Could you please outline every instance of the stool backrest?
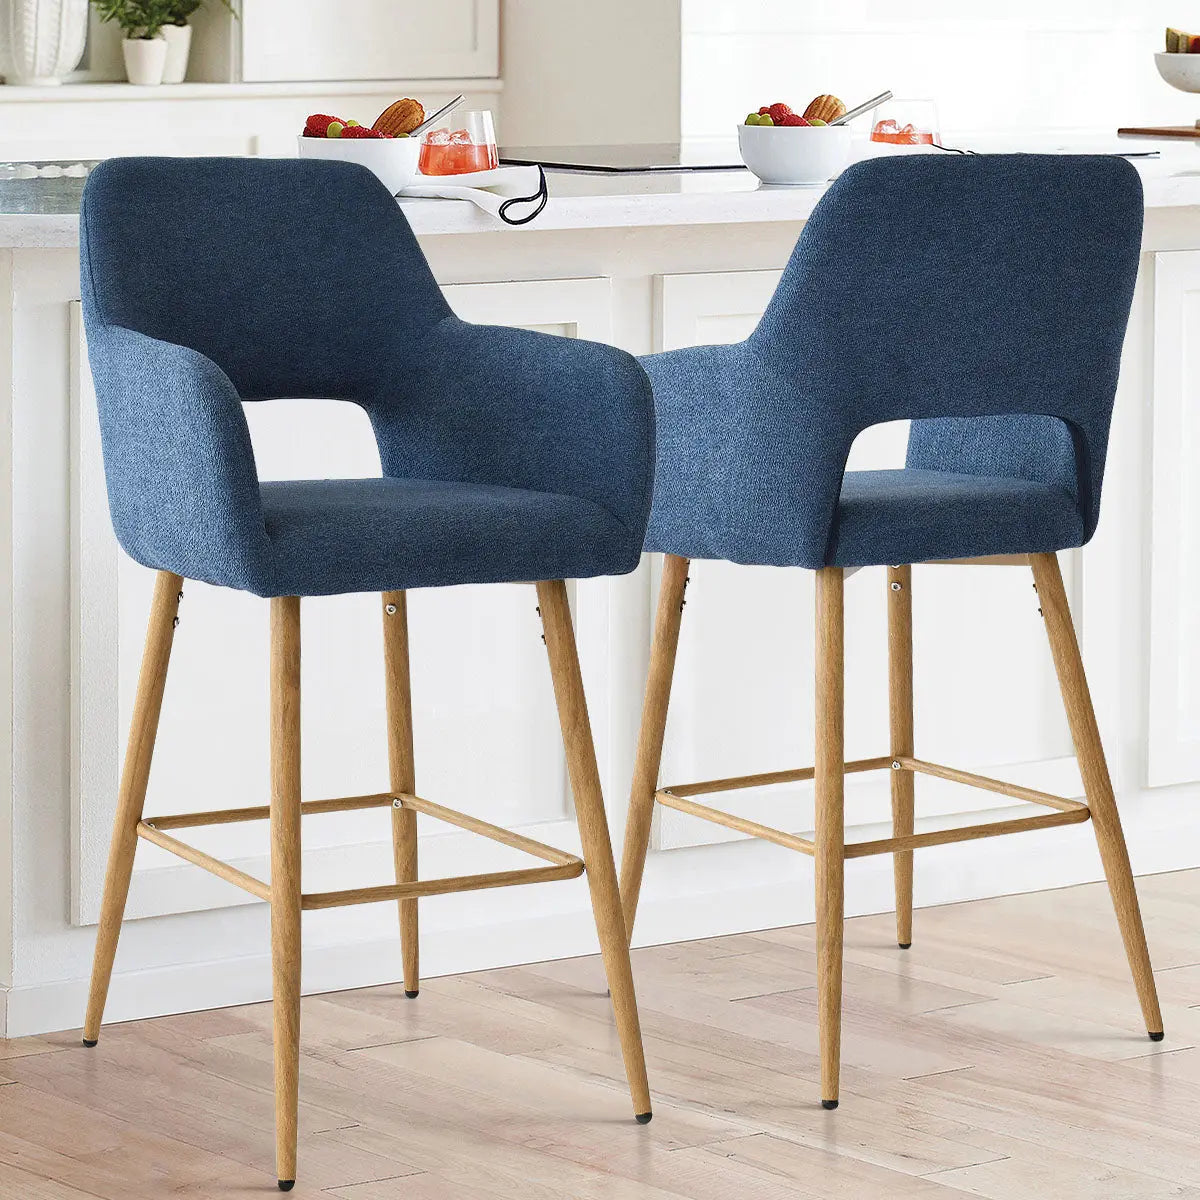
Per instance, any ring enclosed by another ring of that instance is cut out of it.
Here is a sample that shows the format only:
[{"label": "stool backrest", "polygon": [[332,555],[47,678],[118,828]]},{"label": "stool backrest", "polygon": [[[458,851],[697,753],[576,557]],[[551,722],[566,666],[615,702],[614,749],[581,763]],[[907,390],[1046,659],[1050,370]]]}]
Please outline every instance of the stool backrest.
[{"label": "stool backrest", "polygon": [[[827,444],[837,458],[861,429],[889,420],[913,418],[908,465],[974,473],[1007,474],[1069,484],[1083,511],[1088,534],[1094,529],[1123,339],[1137,271],[1143,215],[1140,176],[1126,160],[1111,156],[1021,155],[948,155],[875,158],[850,167],[827,192],[803,231],[775,296],[749,342],[794,382],[803,412],[825,414]],[[828,466],[840,479],[845,458]]]},{"label": "stool backrest", "polygon": [[367,169],[347,163],[306,160],[125,158],[100,163],[86,183],[81,211],[82,285],[87,322],[122,327],[199,351],[220,366],[244,400],[284,396],[367,400],[386,384],[380,373],[402,360],[406,348],[418,353],[421,334],[449,312],[407,222],[385,187]]}]

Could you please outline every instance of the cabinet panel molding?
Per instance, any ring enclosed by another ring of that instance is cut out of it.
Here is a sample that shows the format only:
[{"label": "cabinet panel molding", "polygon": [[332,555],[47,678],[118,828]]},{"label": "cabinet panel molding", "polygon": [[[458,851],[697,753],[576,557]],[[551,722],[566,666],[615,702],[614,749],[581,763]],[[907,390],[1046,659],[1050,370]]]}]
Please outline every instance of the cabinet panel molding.
[{"label": "cabinet panel molding", "polygon": [[1200,477],[1196,465],[1200,460],[1200,269],[1200,250],[1156,254],[1154,273],[1153,424],[1150,583],[1150,632],[1147,769],[1149,786],[1166,786],[1200,779],[1200,622],[1196,617],[1200,580]]},{"label": "cabinet panel molding", "polygon": [[497,77],[499,60],[499,0],[399,0],[342,0],[334,5],[325,0],[252,0],[242,5],[240,28],[242,81],[249,82],[312,80]]}]

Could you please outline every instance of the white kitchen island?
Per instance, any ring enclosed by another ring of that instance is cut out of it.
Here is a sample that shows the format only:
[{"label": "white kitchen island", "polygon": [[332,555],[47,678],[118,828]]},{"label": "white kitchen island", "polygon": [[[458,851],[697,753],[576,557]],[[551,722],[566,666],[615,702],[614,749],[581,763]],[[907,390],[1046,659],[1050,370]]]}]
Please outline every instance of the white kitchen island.
[{"label": "white kitchen island", "polygon": [[[9,1037],[80,1024],[119,765],[148,604],[150,573],[120,557],[109,527],[78,305],[78,221],[66,199],[61,213],[0,214],[0,409],[3,413],[0,567],[12,582],[0,603],[0,774],[0,971]],[[1095,542],[1062,558],[1137,872],[1200,866],[1200,620],[1200,506],[1193,467],[1200,455],[1200,323],[1200,154],[1189,145],[1142,166],[1148,206],[1143,256],[1112,435],[1103,513]],[[552,201],[533,226],[505,229],[462,202],[421,200],[403,206],[453,307],[465,318],[611,342],[636,353],[745,336],[768,299],[819,190],[763,189],[737,174],[610,179],[551,175]],[[411,605],[418,788],[421,794],[569,848],[575,835],[532,588],[500,586],[415,593]],[[918,752],[924,757],[1076,795],[1079,782],[1027,571],[929,567],[915,572]],[[666,783],[804,765],[812,761],[812,583],[808,573],[697,563],[693,568],[664,764]],[[266,606],[249,597],[188,584],[147,808],[152,814],[257,804],[266,796]],[[110,1020],[267,998],[270,985],[266,906],[143,843],[111,989]],[[634,940],[641,944],[812,921],[812,865],[807,859],[673,812],[660,812]],[[378,599],[361,595],[305,602],[305,791],[308,798],[375,792],[387,782]],[[648,558],[633,576],[577,584],[573,600],[600,762],[618,853],[648,653],[658,563]],[[424,900],[421,962],[426,976],[595,951],[595,939],[583,881]],[[915,860],[918,905],[1101,878],[1089,828],[923,850]],[[247,407],[262,476],[373,474],[379,469],[364,414],[337,402],[281,401]],[[311,992],[396,980],[401,970],[394,904],[307,914],[303,986]],[[883,572],[860,571],[847,584],[847,757],[887,752]],[[391,880],[389,820],[368,811],[306,821],[306,890]],[[508,866],[508,850],[422,825],[422,875]],[[783,828],[812,827],[808,784],[732,795],[726,807]],[[878,836],[889,811],[886,776],[847,781],[848,838]],[[228,825],[197,833],[196,843],[265,876],[265,828]],[[892,872],[887,858],[865,858],[847,871],[848,913],[890,909]],[[988,809],[984,794],[921,778],[917,811],[929,823]],[[905,429],[882,425],[859,438],[851,466],[900,465]]]}]

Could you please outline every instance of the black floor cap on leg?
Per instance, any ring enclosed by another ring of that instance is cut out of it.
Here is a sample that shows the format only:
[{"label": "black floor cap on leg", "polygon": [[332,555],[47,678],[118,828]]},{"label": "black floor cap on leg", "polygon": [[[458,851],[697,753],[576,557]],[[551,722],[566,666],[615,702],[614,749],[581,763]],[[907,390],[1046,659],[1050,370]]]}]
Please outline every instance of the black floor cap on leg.
[{"label": "black floor cap on leg", "polygon": [[82,1044],[86,1047],[91,1048],[95,1047],[98,1043],[97,1039],[89,1039],[85,1037],[82,1040]]},{"label": "black floor cap on leg", "polygon": [[285,1180],[281,1179],[277,1181],[279,1190],[286,1192],[292,1190],[295,1184],[295,1180],[291,1179]]},{"label": "black floor cap on leg", "polygon": [[648,1112],[636,1114],[635,1119],[638,1124],[644,1125],[650,1123],[653,1113],[649,1111]]},{"label": "black floor cap on leg", "polygon": [[839,1100],[823,1100],[821,1101],[822,1107],[826,1110],[833,1110],[837,1108],[839,1104]]},{"label": "black floor cap on leg", "polygon": [[910,941],[906,943],[898,943],[898,948],[905,950],[910,949],[912,944]]},{"label": "black floor cap on leg", "polygon": [[411,990],[405,989],[405,994],[406,998],[412,999],[416,998],[419,994],[419,990]]},{"label": "black floor cap on leg", "polygon": [[1150,1039],[1155,1042],[1161,1042],[1165,1036],[1165,1031],[1159,1031],[1157,1032],[1150,1032],[1148,1035]]}]

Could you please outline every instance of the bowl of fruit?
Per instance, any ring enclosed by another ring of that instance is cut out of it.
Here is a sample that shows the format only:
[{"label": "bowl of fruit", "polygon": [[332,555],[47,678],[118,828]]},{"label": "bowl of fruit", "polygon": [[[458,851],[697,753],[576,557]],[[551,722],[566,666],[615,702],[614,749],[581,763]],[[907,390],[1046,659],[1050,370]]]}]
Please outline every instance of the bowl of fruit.
[{"label": "bowl of fruit", "polygon": [[409,136],[425,119],[424,107],[416,100],[405,98],[390,105],[369,128],[357,122],[326,114],[312,114],[298,140],[300,157],[330,159],[357,163],[370,169],[394,195],[410,184],[418,172],[421,138]]},{"label": "bowl of fruit", "polygon": [[1166,35],[1166,53],[1155,53],[1155,63],[1161,77],[1174,88],[1189,93],[1200,93],[1200,36],[1169,28]]},{"label": "bowl of fruit", "polygon": [[846,112],[846,107],[836,96],[822,95],[814,99],[802,113],[796,113],[785,103],[776,103],[752,112],[738,128],[739,149],[745,165],[765,184],[786,186],[811,186],[825,183],[844,168],[850,156],[851,134],[848,126],[831,124]]}]

